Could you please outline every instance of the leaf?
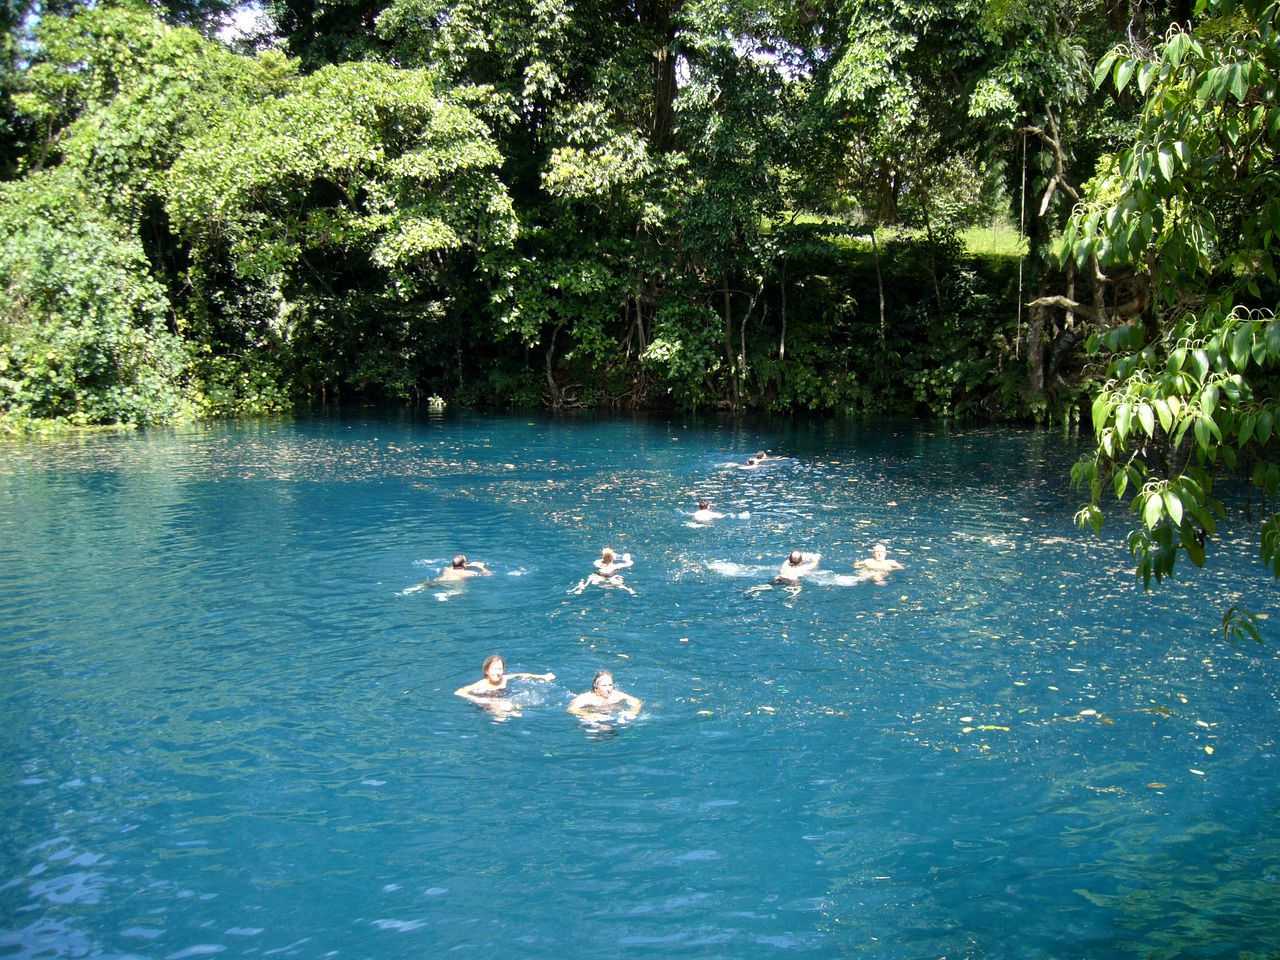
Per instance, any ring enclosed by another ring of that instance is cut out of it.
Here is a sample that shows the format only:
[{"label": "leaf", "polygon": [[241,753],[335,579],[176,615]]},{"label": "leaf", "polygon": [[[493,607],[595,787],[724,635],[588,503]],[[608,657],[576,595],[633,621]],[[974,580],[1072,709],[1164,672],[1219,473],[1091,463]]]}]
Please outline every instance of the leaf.
[{"label": "leaf", "polygon": [[1181,526],[1183,515],[1183,506],[1180,498],[1173,490],[1165,490],[1162,495],[1162,499],[1165,510],[1168,514],[1175,525]]},{"label": "leaf", "polygon": [[1173,153],[1162,145],[1158,150],[1157,155],[1157,160],[1159,169],[1165,181],[1173,181],[1175,167]]},{"label": "leaf", "polygon": [[1202,380],[1206,377],[1210,367],[1208,356],[1204,349],[1195,349],[1192,354],[1192,363],[1197,379]]},{"label": "leaf", "polygon": [[1168,403],[1164,398],[1154,400],[1153,404],[1163,430],[1167,433],[1171,431],[1173,416]]},{"label": "leaf", "polygon": [[1229,88],[1239,102],[1244,100],[1248,90],[1247,69],[1244,64],[1232,64],[1230,67]]},{"label": "leaf", "polygon": [[1101,434],[1107,418],[1110,412],[1110,407],[1106,393],[1100,393],[1095,399],[1091,407],[1093,427],[1095,435]]},{"label": "leaf", "polygon": [[1132,58],[1128,58],[1117,63],[1115,70],[1115,81],[1117,92],[1122,92],[1133,74],[1136,64],[1136,60]]},{"label": "leaf", "polygon": [[1253,337],[1253,323],[1244,323],[1232,338],[1230,348],[1231,359],[1237,369],[1243,371],[1248,363]]},{"label": "leaf", "polygon": [[1257,417],[1248,413],[1241,417],[1238,435],[1238,445],[1241,450],[1247,445],[1254,432]]},{"label": "leaf", "polygon": [[1153,495],[1148,495],[1143,508],[1143,519],[1145,526],[1149,529],[1154,529],[1158,524],[1162,516],[1162,502],[1160,497]]},{"label": "leaf", "polygon": [[1258,415],[1256,426],[1256,433],[1260,444],[1264,445],[1269,441],[1273,427],[1273,415],[1271,411],[1263,409]]},{"label": "leaf", "polygon": [[1206,415],[1212,415],[1217,406],[1219,395],[1219,390],[1216,384],[1211,383],[1202,390],[1200,397],[1201,408]]},{"label": "leaf", "polygon": [[1155,417],[1151,406],[1145,403],[1140,405],[1137,410],[1138,418],[1143,429],[1149,437],[1154,436],[1155,424]]},{"label": "leaf", "polygon": [[1116,430],[1119,440],[1123,444],[1127,438],[1131,424],[1132,412],[1132,407],[1130,403],[1126,402],[1122,402],[1119,406],[1116,413]]}]

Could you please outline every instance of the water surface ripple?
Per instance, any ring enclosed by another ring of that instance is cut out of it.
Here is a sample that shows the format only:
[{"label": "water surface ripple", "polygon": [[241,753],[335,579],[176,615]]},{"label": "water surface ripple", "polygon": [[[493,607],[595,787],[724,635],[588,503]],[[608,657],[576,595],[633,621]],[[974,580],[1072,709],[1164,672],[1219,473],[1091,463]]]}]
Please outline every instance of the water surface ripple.
[{"label": "water surface ripple", "polygon": [[[1280,957],[1280,781],[1276,745],[1280,668],[1273,643],[1234,647],[1214,633],[1224,605],[1237,602],[1274,618],[1276,601],[1245,527],[1222,529],[1212,563],[1146,596],[1135,586],[1119,529],[1080,536],[1066,475],[1080,445],[1046,432],[841,422],[373,415],[207,427],[6,446],[0,473],[0,929],[0,957],[563,957],[600,953],[661,957],[1073,958]],[[512,670],[555,671],[554,684],[517,684],[518,716],[494,717],[450,695],[499,650]],[[584,727],[563,709],[602,666],[647,704],[637,721]],[[636,591],[569,592],[606,543],[637,558],[625,579]],[[791,547],[823,552],[822,572],[799,591],[761,590]],[[852,564],[882,538],[906,567],[882,585],[853,581]],[[459,550],[496,574],[458,587],[426,582]],[[689,522],[699,494],[731,516],[706,528]],[[784,458],[752,472],[733,466],[764,447]]]}]

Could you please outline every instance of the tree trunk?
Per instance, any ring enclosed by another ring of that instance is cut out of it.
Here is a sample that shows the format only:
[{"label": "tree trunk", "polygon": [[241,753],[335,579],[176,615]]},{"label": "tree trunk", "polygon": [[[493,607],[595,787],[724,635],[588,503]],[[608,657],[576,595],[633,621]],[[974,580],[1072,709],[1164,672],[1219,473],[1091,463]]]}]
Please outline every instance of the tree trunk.
[{"label": "tree trunk", "polygon": [[886,331],[886,306],[884,285],[874,224],[871,230],[871,239],[873,251],[873,261],[877,280],[879,311],[879,337],[882,347],[885,343]]},{"label": "tree trunk", "polygon": [[739,383],[733,339],[733,328],[730,293],[727,275],[723,279],[722,293],[723,301],[725,350],[730,370],[732,404],[735,410],[739,407],[740,401]]},{"label": "tree trunk", "polygon": [[1037,306],[1030,309],[1027,336],[1027,379],[1026,383],[1028,399],[1036,399],[1044,393],[1045,341],[1046,320],[1049,308],[1042,306]]},{"label": "tree trunk", "polygon": [[936,246],[928,210],[928,197],[924,196],[922,200],[922,209],[929,251],[930,271],[935,295],[935,299],[938,313],[937,318],[940,325],[943,321],[943,309],[937,272],[936,255],[935,257]]},{"label": "tree trunk", "polygon": [[545,354],[545,374],[550,393],[553,410],[560,410],[563,406],[563,397],[554,379],[553,372],[553,360],[557,336],[564,323],[558,323],[553,330],[548,347]]},{"label": "tree trunk", "polygon": [[786,261],[784,257],[781,267],[780,294],[780,306],[781,328],[779,346],[779,363],[785,360],[787,323],[787,290]]}]

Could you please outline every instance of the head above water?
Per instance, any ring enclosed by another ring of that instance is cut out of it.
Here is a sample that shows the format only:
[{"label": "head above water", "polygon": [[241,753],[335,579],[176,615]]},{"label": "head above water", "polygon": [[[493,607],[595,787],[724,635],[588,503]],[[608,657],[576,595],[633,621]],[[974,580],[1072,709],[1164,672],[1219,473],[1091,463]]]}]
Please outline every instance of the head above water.
[{"label": "head above water", "polygon": [[800,565],[803,561],[803,555],[801,551],[797,550],[792,550],[788,558],[788,563],[793,566]]},{"label": "head above water", "polygon": [[592,682],[592,690],[599,694],[605,686],[610,692],[613,687],[613,675],[607,670],[600,670],[595,675]]},{"label": "head above water", "polygon": [[711,506],[710,501],[705,499],[700,499],[698,505],[700,510],[709,510]]},{"label": "head above water", "polygon": [[505,662],[501,655],[494,654],[486,658],[482,666],[482,673],[487,677],[492,679],[491,674],[491,669],[495,670],[497,677],[501,677],[505,670]]},{"label": "head above water", "polygon": [[611,547],[604,547],[602,550],[602,559],[607,563],[613,563],[615,559],[616,555],[614,551]]},{"label": "head above water", "polygon": [[462,569],[466,567],[468,561],[465,555],[459,554],[454,557],[452,561],[452,567],[455,569]]},{"label": "head above water", "polygon": [[887,546],[883,543],[878,543],[873,546],[873,557],[878,560],[884,560],[887,556]]}]

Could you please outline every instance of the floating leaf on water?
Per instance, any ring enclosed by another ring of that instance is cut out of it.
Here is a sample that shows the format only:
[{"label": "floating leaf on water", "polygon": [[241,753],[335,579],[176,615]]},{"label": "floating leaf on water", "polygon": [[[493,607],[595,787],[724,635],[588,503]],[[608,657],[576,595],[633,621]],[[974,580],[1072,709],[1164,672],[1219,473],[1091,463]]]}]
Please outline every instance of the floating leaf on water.
[{"label": "floating leaf on water", "polygon": [[697,716],[712,716],[714,711],[707,710],[702,710],[697,712]]},{"label": "floating leaf on water", "polygon": [[1203,749],[1206,754],[1211,755],[1214,753],[1214,748],[1211,746],[1205,746]]},{"label": "floating leaf on water", "polygon": [[1189,702],[1187,697],[1179,692],[1176,696],[1181,703],[1186,704]]},{"label": "floating leaf on water", "polygon": [[959,718],[961,722],[967,723],[973,721],[973,717],[969,716]]},{"label": "floating leaf on water", "polygon": [[679,638],[679,642],[684,643],[688,643],[690,638],[686,637],[681,637],[683,638]]},{"label": "floating leaf on water", "polygon": [[1194,721],[1197,726],[1204,728],[1210,728],[1211,724],[1201,720]]},{"label": "floating leaf on water", "polygon": [[1055,686],[1049,686],[1048,689],[1052,691],[1059,692],[1059,688]]},{"label": "floating leaf on water", "polygon": [[965,727],[961,729],[962,734],[967,734],[973,731],[973,727]]},{"label": "floating leaf on water", "polygon": [[1026,686],[1026,683],[1023,681],[1014,681],[1014,685],[1017,686]]},{"label": "floating leaf on water", "polygon": [[990,725],[981,725],[977,728],[982,731],[997,731],[1010,732],[1010,728],[1006,726]]},{"label": "floating leaf on water", "polygon": [[1079,715],[1082,716],[1097,716],[1097,711],[1092,709],[1080,710]]},{"label": "floating leaf on water", "polygon": [[1205,772],[1194,768],[1189,768],[1189,772],[1196,775],[1201,776],[1205,776]]},{"label": "floating leaf on water", "polygon": [[1152,782],[1145,785],[1149,788],[1158,790],[1167,788],[1166,784],[1159,782]]},{"label": "floating leaf on water", "polygon": [[629,655],[628,655],[624,653],[617,653],[616,656],[623,659],[629,659]]}]

